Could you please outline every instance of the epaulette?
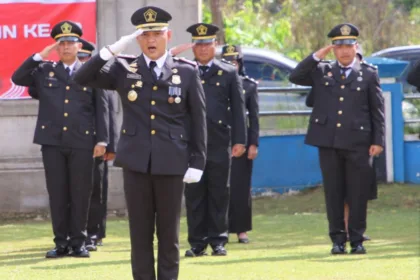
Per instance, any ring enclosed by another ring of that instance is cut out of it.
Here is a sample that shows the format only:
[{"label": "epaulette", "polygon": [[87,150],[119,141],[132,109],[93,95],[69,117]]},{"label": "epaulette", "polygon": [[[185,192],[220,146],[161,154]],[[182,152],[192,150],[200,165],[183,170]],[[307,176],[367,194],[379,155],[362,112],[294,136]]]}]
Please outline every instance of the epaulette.
[{"label": "epaulette", "polygon": [[362,60],[361,63],[362,64],[371,68],[375,70],[379,69],[376,67],[378,66],[376,66],[372,64],[367,62],[368,61]]},{"label": "epaulette", "polygon": [[233,66],[237,66],[236,65],[232,63],[233,62],[227,60],[223,58],[222,57],[221,61],[227,64],[229,64]]},{"label": "epaulette", "polygon": [[130,63],[136,59],[137,57],[137,56],[126,54],[120,54],[115,57],[118,59],[122,59],[128,62],[129,63]]},{"label": "epaulette", "polygon": [[187,63],[195,67],[196,66],[198,65],[193,61],[189,60],[184,57],[173,57],[173,60],[177,61],[181,61],[182,62]]},{"label": "epaulette", "polygon": [[253,83],[258,84],[259,82],[252,78],[246,75],[245,77],[244,75],[244,79]]}]

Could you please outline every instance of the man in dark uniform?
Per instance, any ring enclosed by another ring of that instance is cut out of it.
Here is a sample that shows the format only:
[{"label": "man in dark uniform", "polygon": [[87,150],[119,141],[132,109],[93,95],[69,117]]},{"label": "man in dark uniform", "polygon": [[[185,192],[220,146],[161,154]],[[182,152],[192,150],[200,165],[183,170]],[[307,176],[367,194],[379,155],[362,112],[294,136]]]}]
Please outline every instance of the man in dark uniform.
[{"label": "man in dark uniform", "polygon": [[[87,227],[87,231],[88,237],[86,241],[86,249],[89,251],[97,251],[97,245],[102,245],[102,240],[105,236],[107,206],[108,188],[108,165],[107,161],[115,158],[116,147],[118,140],[119,133],[117,133],[117,112],[119,104],[118,96],[114,91],[102,90],[108,106],[109,117],[108,121],[109,143],[106,148],[106,152],[104,156],[95,158],[94,162],[93,181],[93,187],[90,204]],[[81,38],[80,39],[82,46],[77,55],[81,62],[85,62],[90,59],[95,48],[93,44]]]},{"label": "man in dark uniform", "polygon": [[[373,167],[374,176],[373,177],[373,181],[371,187],[371,191],[370,195],[368,199],[373,200],[377,199],[377,183],[376,176],[375,167]],[[308,94],[306,98],[306,105],[311,108],[314,107],[314,95],[312,89],[311,89]],[[344,221],[347,234],[348,232],[349,207],[348,205],[345,201],[344,208]],[[364,62],[365,63],[363,60],[363,53],[361,48],[359,44],[357,44],[356,47],[356,52],[357,58],[360,64],[360,62]],[[371,240],[370,237],[364,234],[363,237],[363,241],[367,241]],[[350,240],[348,234],[347,235],[347,239]],[[376,162],[373,162],[373,166],[374,164]]]},{"label": "man in dark uniform", "polygon": [[[122,134],[118,144],[118,150],[114,164],[123,168],[124,187],[129,219],[132,252],[131,259],[134,280],[155,279],[153,242],[155,226],[158,240],[158,252],[157,279],[162,280],[178,279],[179,263],[179,233],[181,206],[184,186],[184,182],[199,182],[204,168],[206,156],[206,146],[205,97],[195,64],[183,59],[173,58],[168,54],[167,45],[171,35],[168,25],[171,15],[160,8],[149,6],[137,10],[130,19],[137,31],[102,49],[100,53],[84,64],[74,79],[83,84],[118,91],[122,101],[124,110],[123,117]],[[124,50],[135,37],[143,53],[140,57],[129,58],[117,57],[108,71],[100,70],[107,61]]]},{"label": "man in dark uniform", "polygon": [[[323,179],[329,225],[329,234],[333,243],[332,254],[346,254],[346,231],[344,223],[344,200],[349,204],[349,222],[348,229],[352,254],[362,254],[366,253],[363,243],[363,235],[366,229],[366,209],[374,174],[372,164],[374,156],[378,156],[383,151],[384,141],[384,104],[376,68],[363,62],[359,62],[356,57],[357,38],[359,34],[358,28],[351,24],[339,24],[329,32],[328,37],[332,39],[332,44],[312,54],[298,64],[290,76],[290,81],[298,85],[312,86],[314,107],[311,117],[305,143],[319,148],[320,163]],[[332,49],[336,58],[335,62],[327,62],[321,61]]]},{"label": "man in dark uniform", "polygon": [[[80,257],[90,257],[84,246],[86,235],[86,227],[90,195],[92,188],[93,151],[94,157],[102,156],[108,143],[107,122],[107,110],[103,95],[88,87],[81,86],[73,80],[73,75],[80,68],[81,63],[77,58],[77,53],[80,47],[79,39],[83,32],[74,22],[66,21],[56,24],[51,32],[51,37],[57,41],[55,44],[48,46],[42,51],[28,58],[15,72],[12,77],[14,83],[23,86],[34,87],[36,96],[39,100],[39,110],[34,139],[34,143],[42,145],[42,153],[50,202],[51,214],[56,248],[46,253],[46,258],[54,258],[63,256],[68,254],[71,247],[73,256]],[[56,49],[60,59],[58,63],[45,60],[53,49]]]},{"label": "man in dark uniform", "polygon": [[224,246],[228,241],[228,212],[229,198],[228,177],[230,164],[229,147],[232,143],[232,156],[239,157],[245,152],[246,137],[245,111],[242,84],[235,67],[228,62],[215,59],[216,35],[219,27],[209,24],[199,23],[191,26],[186,30],[192,34],[194,56],[200,69],[201,79],[206,97],[207,110],[208,156],[203,176],[199,183],[189,185],[185,191],[188,228],[188,240],[192,248],[186,251],[185,257],[204,256],[209,243],[213,250],[212,255],[223,256],[227,254]]},{"label": "man in dark uniform", "polygon": [[258,117],[259,111],[257,87],[258,82],[246,75],[241,47],[238,45],[225,45],[222,49],[222,57],[235,65],[242,80],[243,86],[243,92],[245,99],[245,104],[248,115],[248,141],[247,152],[240,157],[232,159],[230,178],[230,192],[229,215],[229,232],[237,234],[239,243],[249,243],[247,232],[252,230],[252,208],[251,181],[253,161],[257,156],[258,152],[259,130],[259,121]]}]

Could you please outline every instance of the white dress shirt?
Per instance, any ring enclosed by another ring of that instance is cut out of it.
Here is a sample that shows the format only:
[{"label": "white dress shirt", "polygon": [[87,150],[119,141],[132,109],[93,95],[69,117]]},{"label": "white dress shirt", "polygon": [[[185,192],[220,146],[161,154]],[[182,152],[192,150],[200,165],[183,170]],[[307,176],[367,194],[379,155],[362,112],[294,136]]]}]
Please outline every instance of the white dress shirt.
[{"label": "white dress shirt", "polygon": [[[162,70],[168,55],[168,51],[166,51],[164,55],[155,61],[157,65],[154,69],[155,72],[159,80]],[[149,65],[152,60],[148,57],[145,55],[144,54],[145,61],[148,67],[149,67]]]}]

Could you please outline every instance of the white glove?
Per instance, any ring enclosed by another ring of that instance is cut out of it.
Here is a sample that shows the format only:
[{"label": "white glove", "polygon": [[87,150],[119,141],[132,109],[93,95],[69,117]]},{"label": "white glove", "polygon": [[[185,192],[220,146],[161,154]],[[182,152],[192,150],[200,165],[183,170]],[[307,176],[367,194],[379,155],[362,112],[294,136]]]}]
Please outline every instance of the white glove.
[{"label": "white glove", "polygon": [[196,183],[200,181],[203,174],[203,171],[198,169],[192,168],[188,168],[188,169],[185,174],[183,181],[183,182],[188,183]]},{"label": "white glove", "polygon": [[123,36],[116,42],[113,44],[108,46],[101,49],[99,53],[100,57],[104,60],[109,60],[109,59],[125,50],[132,40],[143,33],[143,29],[137,29],[136,31],[129,35]]}]

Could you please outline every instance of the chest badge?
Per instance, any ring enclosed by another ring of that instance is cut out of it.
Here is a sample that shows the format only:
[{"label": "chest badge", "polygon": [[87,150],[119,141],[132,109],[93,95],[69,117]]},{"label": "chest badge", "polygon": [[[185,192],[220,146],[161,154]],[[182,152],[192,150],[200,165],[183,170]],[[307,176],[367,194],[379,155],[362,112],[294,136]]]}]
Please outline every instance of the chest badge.
[{"label": "chest badge", "polygon": [[50,71],[52,72],[49,72],[49,77],[54,77],[55,73],[54,75],[54,72]]},{"label": "chest badge", "polygon": [[223,75],[223,70],[218,70],[218,75],[221,76]]},{"label": "chest badge", "polygon": [[362,76],[359,76],[357,79],[357,81],[362,82],[363,80]]},{"label": "chest badge", "polygon": [[135,85],[137,87],[141,88],[143,86],[143,82],[141,81],[137,81]]},{"label": "chest badge", "polygon": [[173,75],[172,78],[172,83],[177,85],[181,83],[181,79],[179,75]]},{"label": "chest badge", "polygon": [[174,68],[173,70],[172,68],[172,73],[177,74],[178,73],[178,69]]},{"label": "chest badge", "polygon": [[332,72],[328,72],[327,75],[328,77],[332,77]]},{"label": "chest badge", "polygon": [[135,90],[131,90],[128,92],[128,96],[127,97],[129,101],[133,102],[137,100],[138,96],[137,92]]}]

